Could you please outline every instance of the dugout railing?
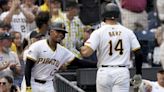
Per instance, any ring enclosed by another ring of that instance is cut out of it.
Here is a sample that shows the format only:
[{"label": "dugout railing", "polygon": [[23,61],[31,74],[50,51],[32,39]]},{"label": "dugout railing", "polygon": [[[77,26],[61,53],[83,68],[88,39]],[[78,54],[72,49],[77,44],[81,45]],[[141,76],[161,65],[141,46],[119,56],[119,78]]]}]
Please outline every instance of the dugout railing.
[{"label": "dugout railing", "polygon": [[[76,73],[77,79],[77,85],[81,88],[85,90],[89,87],[91,87],[93,88],[92,89],[91,91],[87,91],[90,92],[96,92],[95,90],[93,91],[93,89],[96,89],[94,88],[93,87],[95,87],[97,86],[95,86],[96,84],[96,78],[97,68],[85,68],[83,69],[77,69]],[[153,80],[151,81],[156,80],[156,74],[159,69],[162,69],[159,67],[153,67],[151,68],[143,68],[142,71],[142,78],[144,79],[151,80]],[[130,77],[132,78],[134,76],[135,72],[135,68],[131,68],[129,69],[130,71]],[[134,92],[135,90],[131,85],[130,88],[130,92]]]},{"label": "dugout railing", "polygon": [[[86,85],[90,86],[91,85],[95,85],[96,83],[96,74],[97,68],[86,68],[82,69],[77,69],[76,73],[77,75],[77,85],[82,86],[86,86]],[[153,67],[151,68],[143,68],[142,71],[142,77],[143,79],[152,80],[156,80],[156,74],[159,69],[162,69],[159,67]],[[134,77],[135,72],[135,69],[133,68],[128,69],[130,70],[130,75],[131,79],[133,75]]]},{"label": "dugout railing", "polygon": [[68,80],[64,77],[58,73],[55,75],[55,84],[56,92],[86,92],[80,88],[76,85],[72,83],[72,82]]},{"label": "dugout railing", "polygon": [[[57,92],[96,92],[96,88],[95,90],[96,84],[96,78],[97,68],[84,68],[82,69],[77,69],[76,71],[72,72],[68,72],[68,71],[64,73],[63,72],[61,73],[57,73],[55,77],[55,80]],[[156,80],[156,74],[159,69],[162,69],[159,67],[153,67],[151,68],[143,68],[142,71],[143,75],[142,73],[142,78],[145,79],[152,80]],[[133,68],[128,69],[130,70],[130,77],[134,76],[135,72],[135,69]],[[131,86],[130,92],[133,92],[133,87]],[[76,84],[72,83],[72,81],[76,81]]]}]

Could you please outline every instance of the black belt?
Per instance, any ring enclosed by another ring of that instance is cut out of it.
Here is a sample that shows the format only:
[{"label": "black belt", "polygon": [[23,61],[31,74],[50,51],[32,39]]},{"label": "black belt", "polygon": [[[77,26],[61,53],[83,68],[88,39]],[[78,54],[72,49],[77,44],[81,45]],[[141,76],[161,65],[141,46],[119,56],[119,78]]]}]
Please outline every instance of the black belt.
[{"label": "black belt", "polygon": [[34,81],[42,84],[46,83],[46,81],[44,80],[33,79],[36,80]]},{"label": "black belt", "polygon": [[102,65],[102,67],[125,67],[127,66],[115,65]]}]

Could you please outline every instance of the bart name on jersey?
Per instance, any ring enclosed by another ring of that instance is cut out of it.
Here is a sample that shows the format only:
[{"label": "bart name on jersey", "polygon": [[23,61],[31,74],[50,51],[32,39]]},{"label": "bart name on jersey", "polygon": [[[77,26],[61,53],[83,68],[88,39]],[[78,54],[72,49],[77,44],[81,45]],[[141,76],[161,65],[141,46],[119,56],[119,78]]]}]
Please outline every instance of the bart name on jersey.
[{"label": "bart name on jersey", "polygon": [[111,37],[114,36],[120,36],[121,35],[121,31],[111,31],[113,32],[109,32],[109,34]]},{"label": "bart name on jersey", "polygon": [[35,63],[42,64],[48,64],[55,65],[57,68],[60,64],[60,62],[59,61],[55,59],[45,58],[39,58],[37,62]]}]

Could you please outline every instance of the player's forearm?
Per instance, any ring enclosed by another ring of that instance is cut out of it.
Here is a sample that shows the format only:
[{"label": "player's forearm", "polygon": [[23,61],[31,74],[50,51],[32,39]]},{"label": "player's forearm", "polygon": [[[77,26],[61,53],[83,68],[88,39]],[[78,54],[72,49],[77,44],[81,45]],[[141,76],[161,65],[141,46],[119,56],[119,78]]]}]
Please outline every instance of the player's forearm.
[{"label": "player's forearm", "polygon": [[25,75],[26,85],[27,87],[31,86],[31,82],[30,84],[31,78],[31,71],[34,64],[34,62],[32,60],[28,59],[27,59],[25,67]]},{"label": "player's forearm", "polygon": [[142,67],[143,57],[141,52],[140,49],[134,52],[135,56],[135,60],[136,70],[136,74],[142,74]]},{"label": "player's forearm", "polygon": [[80,60],[82,59],[75,58],[70,64],[69,66],[78,66],[80,68],[96,68],[97,63],[92,61]]},{"label": "player's forearm", "polygon": [[83,57],[88,57],[93,54],[94,51],[89,47],[87,46],[83,46],[80,48],[80,52]]}]

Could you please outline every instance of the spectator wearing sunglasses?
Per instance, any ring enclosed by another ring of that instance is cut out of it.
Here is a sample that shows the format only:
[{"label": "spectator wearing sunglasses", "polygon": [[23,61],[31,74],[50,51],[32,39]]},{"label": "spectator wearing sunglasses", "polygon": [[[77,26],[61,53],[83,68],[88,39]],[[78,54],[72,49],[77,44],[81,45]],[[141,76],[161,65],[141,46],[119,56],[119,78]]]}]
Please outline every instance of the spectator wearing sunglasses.
[{"label": "spectator wearing sunglasses", "polygon": [[20,89],[15,85],[13,85],[13,79],[9,76],[0,76],[0,92],[20,92]]}]

